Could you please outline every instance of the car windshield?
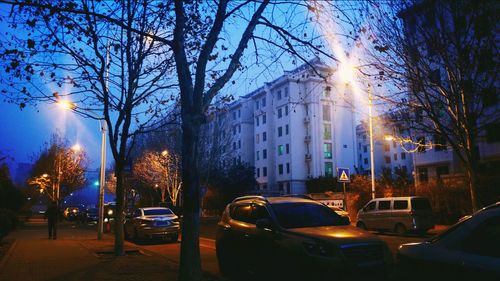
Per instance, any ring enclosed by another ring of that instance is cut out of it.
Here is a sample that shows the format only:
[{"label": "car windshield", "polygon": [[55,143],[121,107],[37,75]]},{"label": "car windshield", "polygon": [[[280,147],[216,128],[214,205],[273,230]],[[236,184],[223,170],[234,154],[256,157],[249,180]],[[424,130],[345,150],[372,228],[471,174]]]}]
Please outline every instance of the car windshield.
[{"label": "car windshield", "polygon": [[455,224],[450,227],[446,230],[441,233],[436,235],[428,240],[428,242],[433,243],[435,243],[441,240],[445,237],[452,233],[458,228],[467,223],[472,217],[473,216],[466,216],[461,219]]},{"label": "car windshield", "polygon": [[144,210],[144,215],[147,216],[165,215],[172,215],[173,213],[170,209],[166,208],[162,209],[148,209]]},{"label": "car windshield", "polygon": [[98,213],[98,209],[89,209],[88,208],[87,213],[92,214],[97,214]]},{"label": "car windshield", "polygon": [[327,207],[321,204],[302,202],[292,202],[288,203],[278,203],[272,204],[272,207],[275,212],[280,225],[285,228],[300,228],[307,227],[330,226],[338,226],[343,224],[340,216]]}]

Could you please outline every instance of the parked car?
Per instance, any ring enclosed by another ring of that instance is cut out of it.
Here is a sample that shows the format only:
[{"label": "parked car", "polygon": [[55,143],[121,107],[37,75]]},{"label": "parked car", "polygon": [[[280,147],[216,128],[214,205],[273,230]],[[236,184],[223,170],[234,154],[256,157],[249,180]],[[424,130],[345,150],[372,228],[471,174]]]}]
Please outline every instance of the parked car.
[{"label": "parked car", "polygon": [[357,218],[357,226],[362,229],[382,231],[392,231],[400,235],[403,235],[409,232],[417,233],[423,235],[430,229],[434,228],[434,219],[430,203],[427,198],[414,196],[408,197],[401,197],[379,198],[373,199],[366,204],[362,209],[358,211]]},{"label": "parked car", "polygon": [[399,247],[397,254],[399,273],[414,280],[422,280],[430,278],[434,280],[500,280],[500,201],[477,212],[471,216],[465,217],[447,230],[425,242],[404,244]]},{"label": "parked car", "polygon": [[239,280],[251,275],[254,280],[303,280],[352,278],[366,274],[372,277],[384,274],[387,267],[391,262],[391,255],[385,243],[374,235],[350,225],[339,215],[323,204],[309,199],[296,197],[277,197],[245,196],[236,199],[226,207],[219,223],[216,236],[216,252],[221,273],[226,276]]},{"label": "parked car", "polygon": [[97,208],[87,208],[83,213],[82,217],[82,221],[86,223],[98,223],[99,213]]},{"label": "parked car", "polygon": [[74,221],[79,219],[81,215],[80,211],[78,207],[68,207],[64,209],[63,215],[65,219],[70,221]]},{"label": "parked car", "polygon": [[164,239],[168,238],[172,241],[177,241],[179,234],[179,221],[178,216],[173,213],[169,208],[159,207],[150,207],[146,208],[138,208],[129,216],[127,216],[125,223],[125,234],[127,238],[139,239],[142,238],[160,238]]}]

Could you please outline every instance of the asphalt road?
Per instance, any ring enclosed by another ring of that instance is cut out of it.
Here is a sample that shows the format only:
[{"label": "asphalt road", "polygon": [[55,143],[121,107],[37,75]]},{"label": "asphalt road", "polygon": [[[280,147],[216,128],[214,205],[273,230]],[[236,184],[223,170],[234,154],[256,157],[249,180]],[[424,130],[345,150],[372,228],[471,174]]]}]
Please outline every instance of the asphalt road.
[{"label": "asphalt road", "polygon": [[[218,267],[215,249],[215,237],[217,220],[210,219],[208,220],[202,220],[200,227],[200,248],[203,270],[207,271],[216,276],[219,276],[219,272]],[[177,264],[179,262],[180,242],[173,243],[157,241],[140,241],[135,244],[143,249],[145,254],[154,253],[162,256]],[[427,237],[407,236],[399,236],[385,233],[383,234],[372,232],[387,243],[393,254],[395,254],[399,245],[406,243],[419,242],[425,240]]]}]

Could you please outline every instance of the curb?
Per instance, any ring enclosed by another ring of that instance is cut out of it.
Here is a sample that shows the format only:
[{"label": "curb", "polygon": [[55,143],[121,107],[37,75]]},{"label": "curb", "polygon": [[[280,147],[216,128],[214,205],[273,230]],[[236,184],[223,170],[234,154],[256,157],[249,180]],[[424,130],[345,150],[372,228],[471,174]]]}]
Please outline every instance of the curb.
[{"label": "curb", "polygon": [[3,269],[7,261],[10,257],[13,251],[17,244],[17,239],[15,239],[12,244],[9,248],[5,255],[4,255],[0,261],[0,272],[3,272]]}]

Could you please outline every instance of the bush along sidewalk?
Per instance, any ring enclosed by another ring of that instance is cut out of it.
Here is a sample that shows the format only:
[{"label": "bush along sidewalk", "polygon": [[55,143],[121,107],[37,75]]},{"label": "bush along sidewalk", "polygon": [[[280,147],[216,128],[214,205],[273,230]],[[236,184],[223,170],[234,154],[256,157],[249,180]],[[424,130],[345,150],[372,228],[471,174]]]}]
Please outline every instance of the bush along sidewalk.
[{"label": "bush along sidewalk", "polygon": [[7,209],[0,209],[0,243],[4,237],[7,236],[10,231],[16,228],[18,224],[18,220],[17,215],[14,211]]}]

